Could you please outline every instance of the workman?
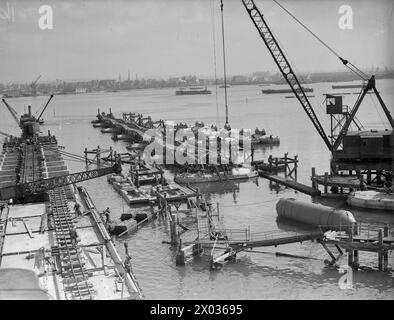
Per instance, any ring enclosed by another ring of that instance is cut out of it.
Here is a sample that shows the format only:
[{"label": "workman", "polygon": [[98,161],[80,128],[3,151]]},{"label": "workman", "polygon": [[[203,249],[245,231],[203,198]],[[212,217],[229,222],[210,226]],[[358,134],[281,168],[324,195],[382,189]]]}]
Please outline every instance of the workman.
[{"label": "workman", "polygon": [[73,246],[76,246],[77,242],[77,233],[75,229],[71,229],[70,231],[70,235],[71,241]]},{"label": "workman", "polygon": [[74,206],[75,213],[78,217],[82,216],[82,213],[80,209],[80,204],[76,202]]}]

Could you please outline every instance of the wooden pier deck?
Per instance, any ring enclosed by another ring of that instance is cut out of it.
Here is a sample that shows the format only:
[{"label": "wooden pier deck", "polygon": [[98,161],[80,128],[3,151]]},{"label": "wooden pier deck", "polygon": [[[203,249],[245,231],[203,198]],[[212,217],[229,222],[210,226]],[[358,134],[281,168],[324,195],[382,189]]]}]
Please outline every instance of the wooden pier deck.
[{"label": "wooden pier deck", "polygon": [[262,171],[259,171],[259,175],[262,177],[275,182],[286,186],[301,192],[312,196],[319,196],[321,193],[321,191],[306,185],[293,180],[294,179],[285,178],[277,175]]}]

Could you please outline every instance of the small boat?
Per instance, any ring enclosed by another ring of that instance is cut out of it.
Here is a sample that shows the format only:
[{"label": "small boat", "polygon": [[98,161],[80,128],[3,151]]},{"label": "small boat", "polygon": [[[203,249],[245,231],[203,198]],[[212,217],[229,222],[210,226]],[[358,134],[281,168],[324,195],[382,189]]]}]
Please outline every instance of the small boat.
[{"label": "small boat", "polygon": [[174,179],[175,183],[186,184],[208,183],[211,182],[224,182],[234,180],[243,180],[253,178],[258,176],[258,172],[254,170],[247,168],[233,168],[231,173],[220,172],[218,173],[184,173],[177,175]]},{"label": "small boat", "polygon": [[145,148],[147,144],[145,143],[132,143],[134,144],[127,145],[126,148],[128,151],[133,151],[137,149],[141,150]]},{"label": "small boat", "polygon": [[[264,94],[279,94],[288,93],[292,93],[294,92],[290,89],[263,89],[262,92]],[[313,92],[313,88],[302,87],[304,92]]]},{"label": "small boat", "polygon": [[145,222],[150,220],[153,216],[152,212],[140,212],[138,213],[126,213],[122,214],[120,218],[113,221],[108,225],[108,230],[111,235],[116,235],[121,236],[132,232],[138,229],[139,226]]},{"label": "small boat", "polygon": [[278,136],[274,137],[272,135],[268,136],[264,136],[255,134],[253,134],[251,138],[253,140],[251,141],[253,145],[279,145],[280,143],[280,139]]},{"label": "small boat", "polygon": [[155,201],[156,197],[151,195],[146,191],[140,188],[138,188],[130,184],[123,184],[121,189],[119,191],[120,194],[123,198],[128,204],[129,205],[137,204],[148,203],[151,201]]},{"label": "small boat", "polygon": [[219,88],[229,88],[232,87],[228,84],[224,85],[225,84],[221,85],[220,84]]},{"label": "small boat", "polygon": [[120,140],[129,140],[133,138],[129,135],[125,134],[117,134],[113,136],[112,135],[112,139],[115,141]]},{"label": "small boat", "polygon": [[127,182],[127,180],[123,175],[113,174],[112,174],[107,176],[107,182],[110,184],[119,183],[123,183]]},{"label": "small boat", "polygon": [[348,196],[347,203],[352,206],[357,207],[371,209],[389,210],[394,214],[394,193],[385,192],[381,192],[373,190],[369,190],[365,191],[357,191],[353,192]]},{"label": "small boat", "polygon": [[103,128],[107,127],[107,125],[103,123],[99,123],[101,122],[97,123],[93,123],[93,127],[96,128],[102,127]]},{"label": "small boat", "polygon": [[100,130],[102,133],[116,133],[117,131],[117,129],[113,128],[104,128]]},{"label": "small boat", "polygon": [[261,137],[259,140],[259,144],[270,145],[279,145],[280,143],[280,138],[278,136],[274,137],[272,136],[268,136],[270,137]]},{"label": "small boat", "polygon": [[179,201],[179,197],[182,197],[186,195],[191,194],[195,192],[196,191],[186,186],[182,187],[178,185],[174,184],[171,185],[163,186],[158,186],[154,189],[152,191],[153,194],[158,195],[158,194],[162,196],[165,194],[167,201]]},{"label": "small boat", "polygon": [[184,87],[180,88],[176,91],[176,95],[192,95],[207,94],[211,94],[212,92],[205,87],[191,87],[187,88]]}]

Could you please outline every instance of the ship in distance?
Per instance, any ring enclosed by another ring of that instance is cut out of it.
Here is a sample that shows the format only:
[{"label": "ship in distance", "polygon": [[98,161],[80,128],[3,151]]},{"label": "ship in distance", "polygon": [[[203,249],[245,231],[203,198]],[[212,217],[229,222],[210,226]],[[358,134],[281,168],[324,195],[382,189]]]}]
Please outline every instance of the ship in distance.
[{"label": "ship in distance", "polygon": [[[262,92],[264,94],[277,94],[292,93],[292,90],[290,89],[263,89]],[[313,88],[303,87],[303,91],[306,93],[309,92],[313,92]]]},{"label": "ship in distance", "polygon": [[209,90],[208,90],[206,86],[204,87],[188,87],[190,88],[183,87],[179,88],[176,92],[176,95],[192,95],[205,94],[209,94],[213,93]]}]

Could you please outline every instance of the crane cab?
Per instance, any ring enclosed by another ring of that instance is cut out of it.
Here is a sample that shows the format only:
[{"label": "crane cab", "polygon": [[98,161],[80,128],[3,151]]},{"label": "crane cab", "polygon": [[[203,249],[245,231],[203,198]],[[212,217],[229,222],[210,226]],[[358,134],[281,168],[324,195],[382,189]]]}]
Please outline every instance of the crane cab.
[{"label": "crane cab", "polygon": [[384,170],[391,170],[394,166],[394,131],[386,129],[387,130],[374,130],[352,131],[346,134],[343,139],[343,146],[342,150],[334,151],[333,158],[337,164],[345,170],[351,168],[349,167],[352,163],[352,169],[369,170],[367,169]]}]

